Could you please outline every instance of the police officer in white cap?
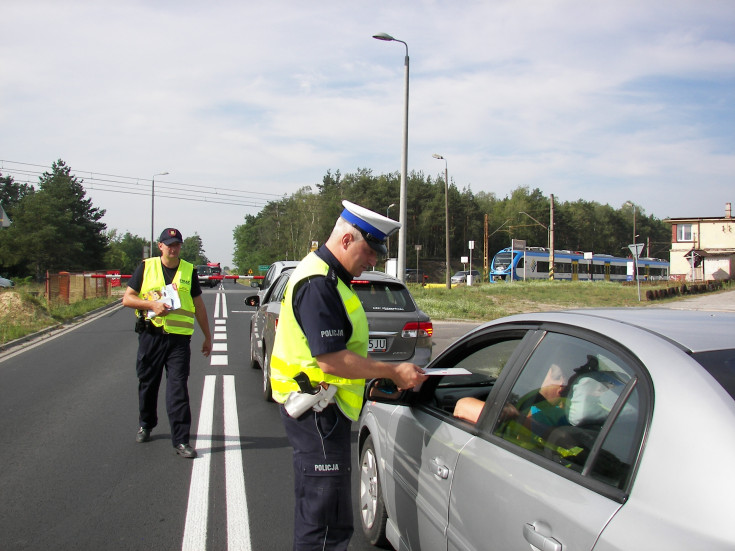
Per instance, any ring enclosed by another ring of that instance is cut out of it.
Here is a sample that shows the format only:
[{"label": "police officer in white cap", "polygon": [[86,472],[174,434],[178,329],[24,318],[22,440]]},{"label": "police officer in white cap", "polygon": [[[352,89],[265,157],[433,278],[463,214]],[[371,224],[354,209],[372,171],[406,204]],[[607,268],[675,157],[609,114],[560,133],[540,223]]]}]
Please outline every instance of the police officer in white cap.
[{"label": "police officer in white cap", "polygon": [[400,227],[400,223],[348,201],[343,201],[344,208],[327,242],[302,260],[291,275],[281,310],[271,360],[271,384],[275,401],[284,404],[302,390],[295,379],[307,375],[309,384],[324,398],[303,413],[281,406],[281,414],[289,440],[294,450],[295,495],[294,550],[346,550],[353,531],[351,487],[351,421],[357,420],[362,406],[366,378],[389,378],[401,389],[412,388],[427,379],[422,369],[411,363],[388,363],[367,358],[368,326],[366,316],[359,299],[350,286],[352,278],[375,266],[379,255],[387,254],[385,240]]}]

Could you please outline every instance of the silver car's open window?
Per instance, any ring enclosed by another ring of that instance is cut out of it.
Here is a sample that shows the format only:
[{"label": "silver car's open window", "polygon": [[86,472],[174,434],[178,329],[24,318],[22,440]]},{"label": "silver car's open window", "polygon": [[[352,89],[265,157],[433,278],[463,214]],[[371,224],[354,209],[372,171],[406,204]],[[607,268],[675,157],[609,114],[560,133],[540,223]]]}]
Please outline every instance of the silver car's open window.
[{"label": "silver car's open window", "polygon": [[643,416],[635,371],[616,354],[594,343],[573,336],[550,332],[546,334],[527,361],[506,398],[506,406],[496,423],[493,433],[506,441],[559,463],[570,469],[617,488],[622,489],[628,482],[639,446]]},{"label": "silver car's open window", "polygon": [[[446,364],[438,367],[453,367],[466,369],[471,374],[442,376],[432,388],[432,395],[428,402],[443,412],[473,423],[477,421],[488,397],[501,373],[508,364],[522,341],[525,332],[520,330],[473,341],[471,346],[458,350],[456,355],[447,359]],[[458,415],[462,405],[472,404],[465,415]]]}]

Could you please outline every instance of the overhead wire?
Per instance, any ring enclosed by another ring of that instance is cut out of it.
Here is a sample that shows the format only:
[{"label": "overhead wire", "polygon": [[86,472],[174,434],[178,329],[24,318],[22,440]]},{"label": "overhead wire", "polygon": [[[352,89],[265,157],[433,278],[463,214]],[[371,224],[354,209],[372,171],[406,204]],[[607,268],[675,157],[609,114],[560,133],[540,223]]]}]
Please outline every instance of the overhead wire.
[{"label": "overhead wire", "polygon": [[[235,206],[262,208],[270,202],[282,199],[284,196],[273,193],[235,189],[218,186],[210,186],[172,182],[168,180],[156,180],[156,197],[204,202]],[[151,195],[151,178],[144,178],[109,174],[85,170],[72,169],[73,176],[79,179],[81,184],[86,188],[105,192],[135,195]],[[0,159],[0,174],[13,177],[16,183],[31,185],[37,184],[37,180],[53,168],[48,166]]]}]

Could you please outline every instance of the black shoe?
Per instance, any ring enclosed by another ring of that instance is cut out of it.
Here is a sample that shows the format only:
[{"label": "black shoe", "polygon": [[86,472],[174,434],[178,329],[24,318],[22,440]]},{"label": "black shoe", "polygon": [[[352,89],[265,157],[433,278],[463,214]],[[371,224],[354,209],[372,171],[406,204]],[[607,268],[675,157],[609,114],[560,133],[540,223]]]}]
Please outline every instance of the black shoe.
[{"label": "black shoe", "polygon": [[147,442],[151,440],[150,434],[151,430],[143,427],[140,427],[137,433],[136,438],[136,442],[141,443]]},{"label": "black shoe", "polygon": [[189,444],[185,444],[181,443],[175,447],[177,454],[183,457],[192,459],[197,457],[197,452]]}]

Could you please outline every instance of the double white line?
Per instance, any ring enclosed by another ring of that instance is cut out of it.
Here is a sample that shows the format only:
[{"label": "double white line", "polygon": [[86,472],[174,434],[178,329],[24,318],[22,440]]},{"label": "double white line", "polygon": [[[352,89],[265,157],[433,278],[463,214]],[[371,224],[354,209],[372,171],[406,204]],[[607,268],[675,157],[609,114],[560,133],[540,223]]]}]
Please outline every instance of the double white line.
[{"label": "double white line", "polygon": [[[227,543],[228,551],[251,551],[249,522],[244,477],[235,388],[234,375],[223,375],[224,444],[227,527]],[[203,392],[196,441],[194,445],[198,455],[193,464],[186,520],[182,546],[182,551],[204,551],[207,547],[207,535],[209,500],[209,492],[216,383],[217,375],[206,375],[204,381]],[[227,318],[226,295],[222,292],[217,294],[214,311],[214,318]],[[223,319],[215,319],[215,340],[226,340],[226,330],[221,332]],[[227,365],[226,342],[224,348],[217,351],[226,353],[222,355],[212,355],[213,360],[218,357],[221,361],[212,361],[210,365]]]},{"label": "double white line", "polygon": [[[234,380],[234,375],[224,375],[223,380],[224,422],[224,443],[226,490],[227,538],[229,551],[251,551],[249,520],[245,488]],[[213,417],[216,380],[216,375],[209,375],[205,377],[199,423],[195,447],[199,456],[193,461],[193,465],[182,551],[202,551],[206,549],[207,535],[210,470],[212,449]]]}]

